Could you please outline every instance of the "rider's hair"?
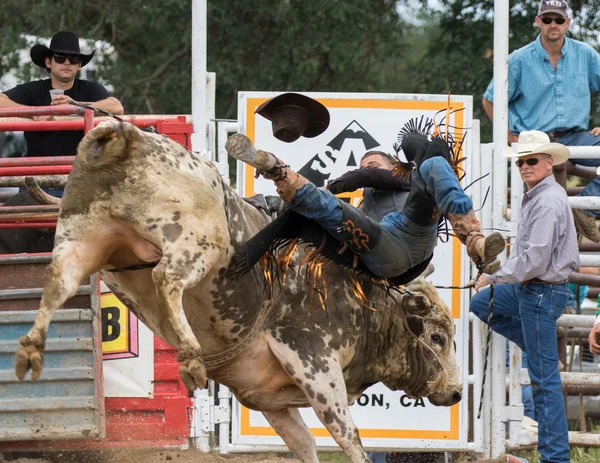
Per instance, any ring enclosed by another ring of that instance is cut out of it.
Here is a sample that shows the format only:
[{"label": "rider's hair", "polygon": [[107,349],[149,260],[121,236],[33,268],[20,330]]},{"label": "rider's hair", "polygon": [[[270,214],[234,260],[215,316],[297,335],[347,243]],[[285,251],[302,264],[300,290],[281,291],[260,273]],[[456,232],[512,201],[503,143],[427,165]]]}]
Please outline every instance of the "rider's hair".
[{"label": "rider's hair", "polygon": [[361,158],[361,162],[365,159],[371,156],[378,155],[376,156],[381,156],[386,159],[391,163],[395,163],[395,159],[392,156],[385,152],[376,150],[371,150],[373,151],[367,151]]}]

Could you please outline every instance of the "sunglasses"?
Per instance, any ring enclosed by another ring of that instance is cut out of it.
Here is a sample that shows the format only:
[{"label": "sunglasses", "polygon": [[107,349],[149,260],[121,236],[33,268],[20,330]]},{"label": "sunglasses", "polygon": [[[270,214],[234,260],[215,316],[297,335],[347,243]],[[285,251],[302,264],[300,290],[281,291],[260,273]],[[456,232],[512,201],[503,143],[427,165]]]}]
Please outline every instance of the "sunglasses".
[{"label": "sunglasses", "polygon": [[[538,164],[540,160],[539,158],[528,158],[530,159],[523,160],[519,159],[515,161],[516,167],[521,168],[525,163],[529,166],[534,166]],[[544,158],[542,159],[546,159],[548,158]]]},{"label": "sunglasses", "polygon": [[543,23],[547,25],[551,24],[554,21],[557,25],[561,25],[565,23],[567,19],[562,17],[554,18],[547,17],[543,17],[541,18],[540,18]]},{"label": "sunglasses", "polygon": [[81,56],[75,55],[53,54],[53,57],[56,63],[61,64],[65,63],[68,58],[70,64],[75,65],[79,65],[82,61],[82,60]]}]

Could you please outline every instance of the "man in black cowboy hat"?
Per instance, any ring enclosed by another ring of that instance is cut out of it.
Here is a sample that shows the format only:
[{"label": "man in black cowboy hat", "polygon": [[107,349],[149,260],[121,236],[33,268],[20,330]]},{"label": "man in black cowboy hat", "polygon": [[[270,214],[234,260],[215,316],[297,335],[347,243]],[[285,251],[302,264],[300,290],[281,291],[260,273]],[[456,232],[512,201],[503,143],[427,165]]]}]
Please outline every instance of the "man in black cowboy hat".
[{"label": "man in black cowboy hat", "polygon": [[[49,47],[37,44],[32,47],[30,54],[34,64],[43,68],[50,74],[50,78],[22,84],[0,94],[0,108],[27,106],[45,106],[66,104],[69,99],[86,103],[93,103],[96,107],[118,115],[124,112],[121,103],[101,84],[76,78],[78,71],[90,62],[95,52],[85,54],[81,52],[77,35],[68,31],[60,31],[53,36]],[[38,132],[24,132],[27,143],[27,156],[42,156],[75,155],[79,143],[83,137],[83,131],[42,131]],[[63,90],[64,94],[51,97],[50,90]],[[35,119],[49,120],[52,116],[42,116]]]},{"label": "man in black cowboy hat", "polygon": [[[123,107],[117,99],[111,96],[107,89],[100,84],[76,78],[78,71],[90,62],[95,52],[88,54],[81,53],[78,38],[73,32],[61,31],[52,36],[50,47],[38,44],[33,46],[30,53],[32,61],[50,74],[50,78],[22,84],[0,94],[0,108],[6,108],[24,106],[45,106],[66,104],[69,99],[81,102],[92,103],[96,107],[114,114],[123,114]],[[27,144],[27,156],[46,156],[75,155],[79,143],[85,134],[81,131],[29,131],[24,133]],[[38,229],[0,230],[0,253],[43,252],[51,251],[53,247],[53,234]],[[7,201],[5,205],[23,205],[38,204],[26,191],[22,191]],[[63,189],[47,189],[48,193],[54,196],[62,196]],[[51,99],[50,90],[63,90],[64,94],[58,95]],[[50,120],[52,116],[37,116],[35,120]]]}]

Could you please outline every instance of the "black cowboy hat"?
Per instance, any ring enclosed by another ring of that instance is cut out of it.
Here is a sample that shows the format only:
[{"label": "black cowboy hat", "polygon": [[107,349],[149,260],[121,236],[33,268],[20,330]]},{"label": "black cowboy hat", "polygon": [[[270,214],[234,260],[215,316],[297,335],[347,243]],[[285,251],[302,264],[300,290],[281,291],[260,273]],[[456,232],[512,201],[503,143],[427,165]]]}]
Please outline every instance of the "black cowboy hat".
[{"label": "black cowboy hat", "polygon": [[330,116],[326,107],[317,101],[301,94],[293,93],[284,93],[265,102],[256,109],[255,113],[259,114],[272,122],[273,135],[280,140],[289,143],[296,141],[301,136],[312,138],[318,136],[326,130],[330,121]]},{"label": "black cowboy hat", "polygon": [[55,53],[70,55],[77,55],[82,57],[81,67],[83,67],[89,63],[95,52],[95,50],[88,54],[81,53],[79,45],[79,39],[75,33],[68,31],[59,31],[51,38],[50,47],[38,44],[34,45],[31,49],[30,54],[33,63],[45,69],[46,69],[45,58],[50,57]]}]

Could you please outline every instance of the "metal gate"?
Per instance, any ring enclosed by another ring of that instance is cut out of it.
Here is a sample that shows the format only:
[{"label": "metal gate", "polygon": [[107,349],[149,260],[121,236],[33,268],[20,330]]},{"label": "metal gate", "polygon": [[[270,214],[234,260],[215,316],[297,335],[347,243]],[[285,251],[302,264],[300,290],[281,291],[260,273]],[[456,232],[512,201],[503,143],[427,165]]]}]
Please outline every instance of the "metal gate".
[{"label": "metal gate", "polygon": [[92,276],[79,287],[77,295],[65,303],[65,308],[57,311],[49,327],[44,360],[44,371],[40,380],[33,382],[28,378],[23,382],[18,381],[14,372],[14,355],[19,346],[19,338],[27,333],[36,317],[42,292],[44,269],[51,259],[50,254],[0,256],[0,371],[0,440],[35,440],[65,438],[104,437],[104,404],[101,381],[101,341],[97,276]]}]

